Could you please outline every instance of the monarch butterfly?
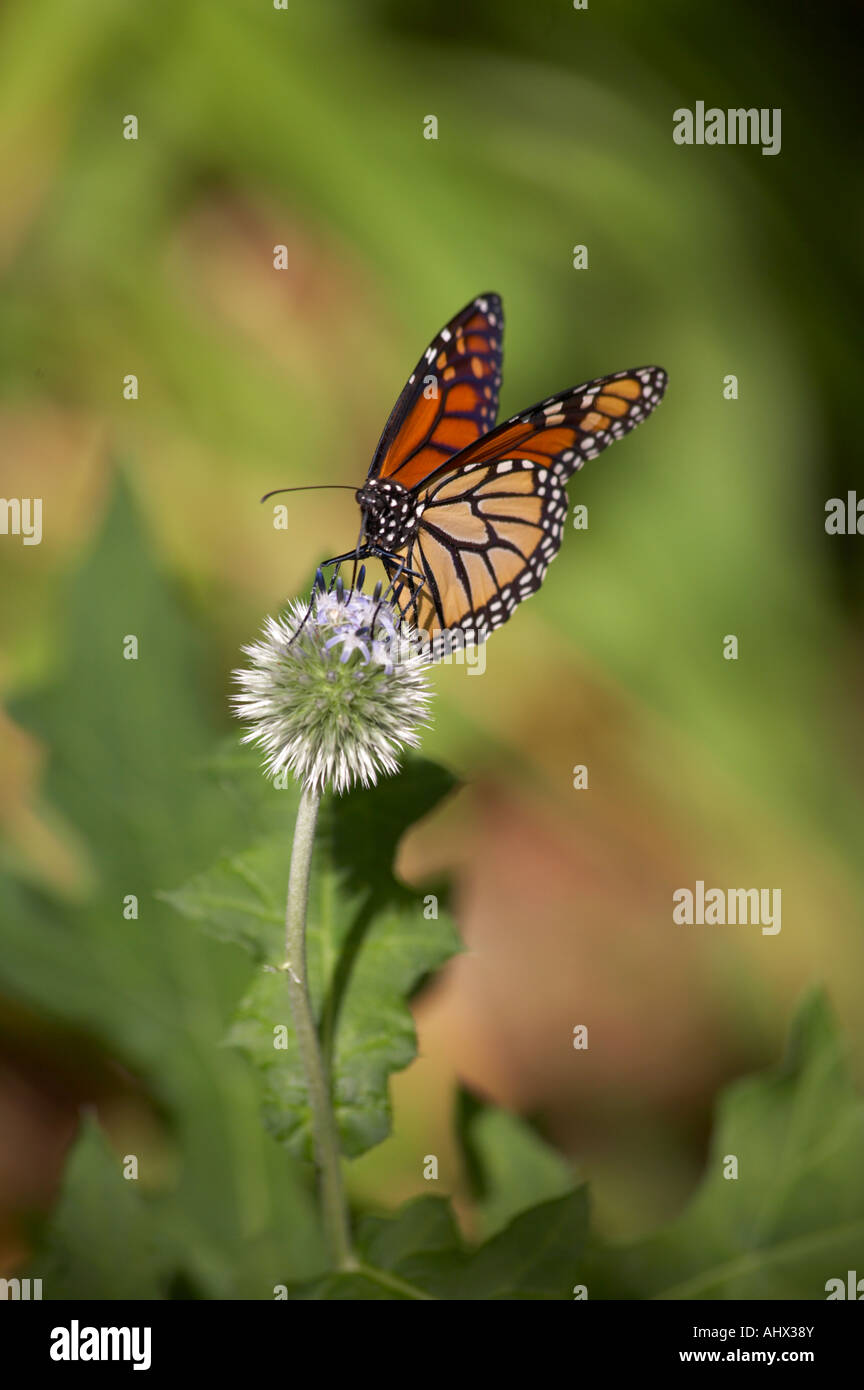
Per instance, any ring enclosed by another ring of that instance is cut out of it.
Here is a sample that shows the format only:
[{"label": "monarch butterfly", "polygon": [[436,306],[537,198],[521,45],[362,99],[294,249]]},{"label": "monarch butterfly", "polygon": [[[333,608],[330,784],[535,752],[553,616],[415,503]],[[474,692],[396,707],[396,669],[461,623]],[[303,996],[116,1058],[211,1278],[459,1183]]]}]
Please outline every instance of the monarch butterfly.
[{"label": "monarch butterfly", "polygon": [[538,589],[561,544],[567,508],[566,482],[585,462],[641,422],[660,402],[668,380],[663,368],[648,366],[600,377],[549,398],[495,427],[501,378],[503,315],[500,297],[490,292],[471,301],[437,334],[411,374],[384,428],[364,484],[355,492],[363,520],[356,550],[323,563],[338,566],[345,561],[378,558],[386,568],[395,606],[436,645],[458,634],[462,641],[479,641],[509,618],[519,604]]}]

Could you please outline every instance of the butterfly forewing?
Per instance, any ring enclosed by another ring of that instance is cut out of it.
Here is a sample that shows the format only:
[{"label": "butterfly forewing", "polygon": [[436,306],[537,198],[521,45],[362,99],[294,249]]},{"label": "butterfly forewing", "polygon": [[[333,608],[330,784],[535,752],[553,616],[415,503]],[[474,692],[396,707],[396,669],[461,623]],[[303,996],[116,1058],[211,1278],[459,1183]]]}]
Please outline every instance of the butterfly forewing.
[{"label": "butterfly forewing", "polygon": [[419,361],[390,416],[369,471],[369,478],[391,479],[413,489],[446,462],[482,437],[493,427],[497,414],[501,372],[503,313],[499,296],[490,293],[474,299],[441,330]]}]

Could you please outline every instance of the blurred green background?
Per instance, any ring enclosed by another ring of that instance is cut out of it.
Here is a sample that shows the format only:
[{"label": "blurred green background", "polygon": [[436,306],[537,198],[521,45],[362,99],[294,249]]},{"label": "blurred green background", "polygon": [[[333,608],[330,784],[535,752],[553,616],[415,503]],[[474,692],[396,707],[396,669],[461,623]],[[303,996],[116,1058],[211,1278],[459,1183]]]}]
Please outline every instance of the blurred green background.
[{"label": "blurred green background", "polygon": [[[700,1174],[714,1094],[728,1078],[773,1060],[804,984],[824,980],[862,1068],[861,538],[826,536],[824,502],[856,485],[860,444],[854,352],[860,316],[861,155],[846,7],[818,17],[774,2],[698,7],[676,0],[433,6],[330,0],[276,11],[267,0],[13,2],[0,15],[0,496],[44,498],[42,544],[0,535],[0,681],[11,711],[1,722],[4,907],[0,961],[0,1256],[12,1269],[27,1247],[26,1216],[53,1201],[82,1102],[94,1105],[117,1153],[145,1152],[150,1186],[170,1192],[210,1289],[243,1294],[238,1260],[286,1274],[273,1232],[288,1223],[300,1272],[314,1243],[303,1185],[258,1131],[251,1080],[218,1043],[244,967],[229,950],[196,939],[152,894],[173,887],[243,832],[215,788],[204,793],[188,771],[228,732],[228,673],[263,617],[306,584],[315,562],[354,543],[357,507],[348,492],[292,498],[288,533],[256,499],[277,485],[361,481],[391,404],[431,335],[473,294],[497,289],[507,311],[502,417],[590,376],[656,361],[671,375],[666,402],[646,426],[585,469],[569,491],[589,508],[589,530],[570,532],[541,592],[490,643],[483,677],[441,668],[427,754],[454,769],[466,788],[405,842],[403,874],[451,873],[466,951],[416,1003],[421,1056],[395,1083],[395,1135],[351,1167],[356,1201],[379,1210],[423,1189],[422,1156],[434,1152],[471,1228],[450,1122],[458,1083],[534,1119],[591,1180],[601,1232],[635,1236],[679,1210]],[[783,152],[673,144],[672,111],[698,102],[783,109]],[[672,892],[695,883],[783,889],[783,929],[674,927]],[[143,633],[138,664],[116,659],[125,632]],[[142,918],[125,922],[118,903],[138,892]],[[572,789],[573,765],[588,765],[589,790]],[[577,1023],[589,1025],[589,1051],[570,1046]],[[573,245],[588,245],[589,269],[573,270]],[[123,400],[125,374],[138,375],[140,399]],[[738,662],[721,657],[728,633],[739,636]],[[125,115],[138,116],[139,140],[122,138]],[[422,138],[426,115],[438,116],[438,141]],[[726,375],[738,376],[739,399],[723,399]]]}]

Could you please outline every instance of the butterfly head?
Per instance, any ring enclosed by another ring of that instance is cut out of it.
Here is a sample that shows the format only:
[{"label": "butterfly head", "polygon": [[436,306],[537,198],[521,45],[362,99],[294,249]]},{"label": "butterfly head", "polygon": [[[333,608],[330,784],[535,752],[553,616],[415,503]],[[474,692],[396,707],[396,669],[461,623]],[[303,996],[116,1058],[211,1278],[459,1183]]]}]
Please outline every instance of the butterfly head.
[{"label": "butterfly head", "polygon": [[407,544],[415,534],[422,510],[422,504],[418,504],[410,491],[397,481],[371,478],[355,494],[363,516],[365,532],[365,541],[368,546],[392,553]]}]

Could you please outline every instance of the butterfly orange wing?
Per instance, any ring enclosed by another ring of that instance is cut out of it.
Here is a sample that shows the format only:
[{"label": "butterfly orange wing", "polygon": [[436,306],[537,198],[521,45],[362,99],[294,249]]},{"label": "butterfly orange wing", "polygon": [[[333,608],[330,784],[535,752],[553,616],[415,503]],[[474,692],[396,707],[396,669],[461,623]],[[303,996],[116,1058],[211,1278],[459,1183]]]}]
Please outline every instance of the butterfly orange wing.
[{"label": "butterfly orange wing", "polygon": [[500,298],[491,292],[472,301],[436,336],[411,375],[385,427],[369,471],[369,478],[392,479],[412,489],[443,464],[486,434],[496,422],[501,375],[503,314]]}]

